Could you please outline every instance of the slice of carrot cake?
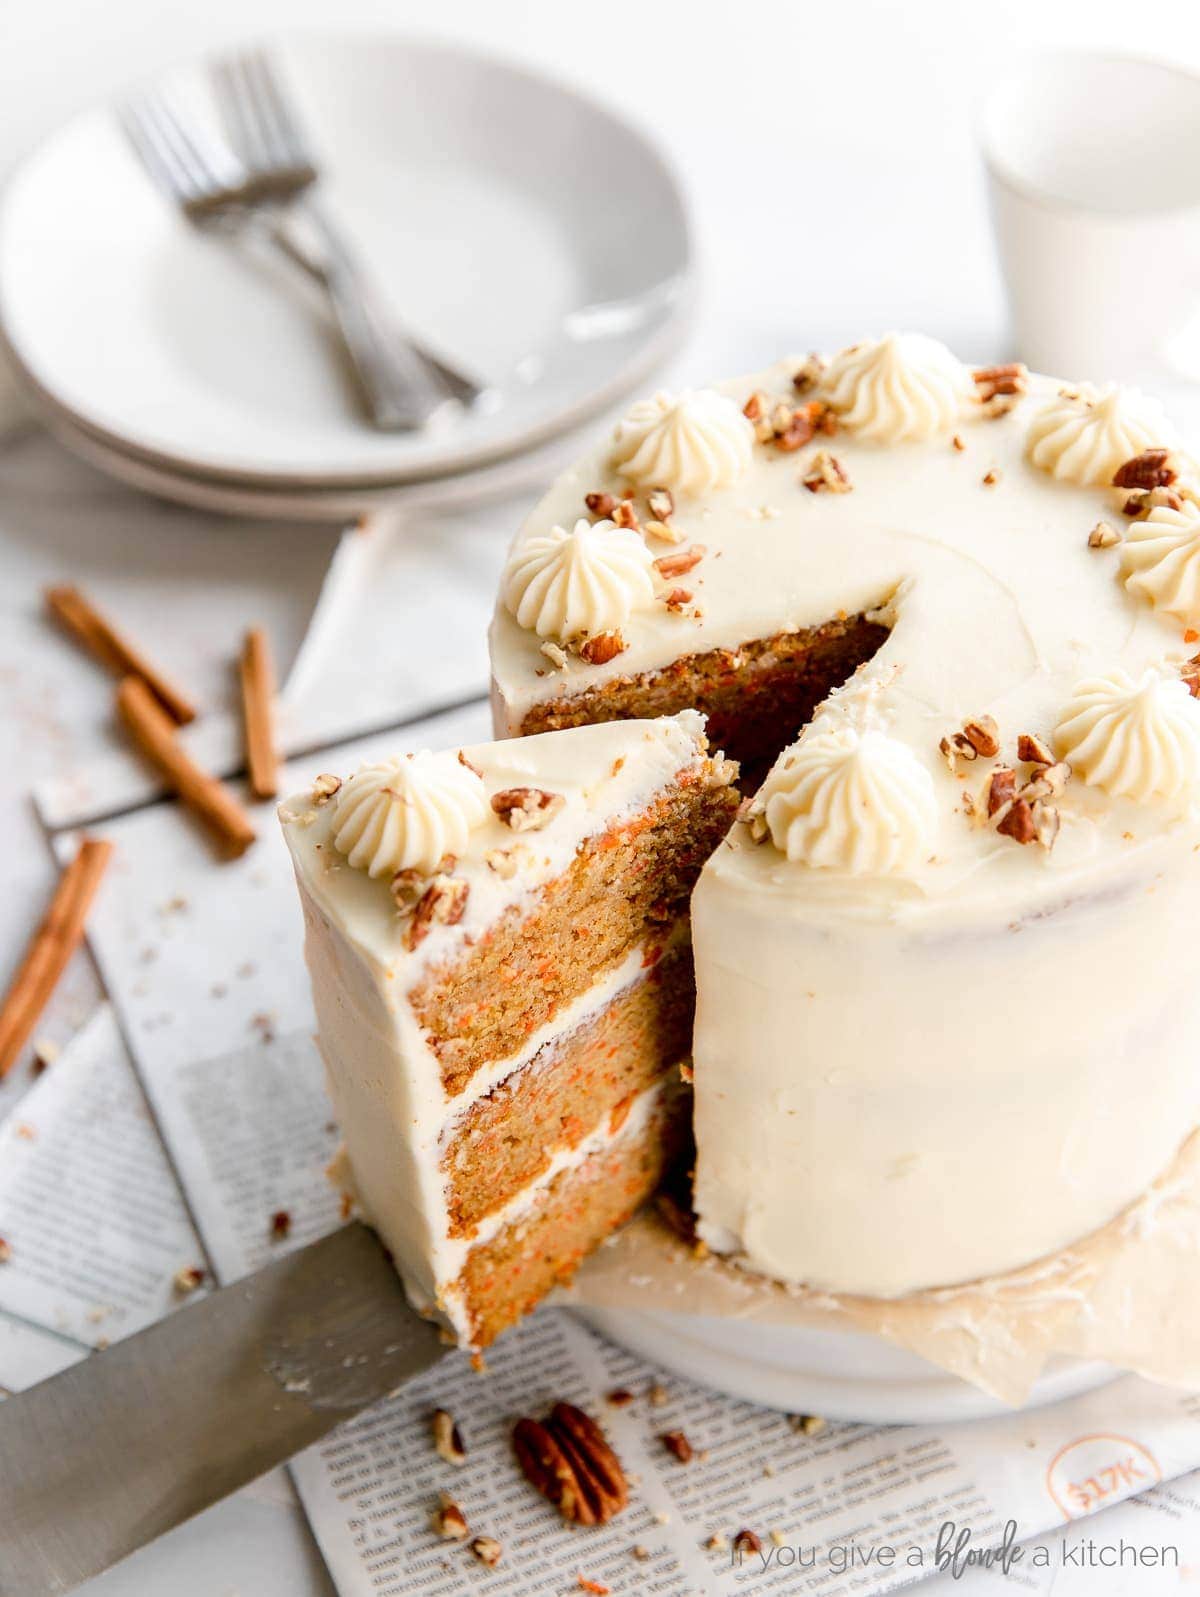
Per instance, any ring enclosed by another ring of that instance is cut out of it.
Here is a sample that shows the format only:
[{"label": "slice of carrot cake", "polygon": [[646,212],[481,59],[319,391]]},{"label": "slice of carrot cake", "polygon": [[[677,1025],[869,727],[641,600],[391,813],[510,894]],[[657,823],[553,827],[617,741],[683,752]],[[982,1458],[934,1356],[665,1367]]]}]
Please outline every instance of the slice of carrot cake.
[{"label": "slice of carrot cake", "polygon": [[690,892],[703,864],[729,828],[738,802],[733,763],[709,754],[702,716],[688,710],[674,717],[591,726],[441,753],[419,753],[364,767],[344,781],[328,775],[280,809],[304,908],[319,1040],[359,1202],[390,1248],[417,1307],[443,1316],[463,1341],[482,1346],[526,1311],[650,1193],[687,1131],[679,1066],[690,1054],[694,995],[687,915]]}]

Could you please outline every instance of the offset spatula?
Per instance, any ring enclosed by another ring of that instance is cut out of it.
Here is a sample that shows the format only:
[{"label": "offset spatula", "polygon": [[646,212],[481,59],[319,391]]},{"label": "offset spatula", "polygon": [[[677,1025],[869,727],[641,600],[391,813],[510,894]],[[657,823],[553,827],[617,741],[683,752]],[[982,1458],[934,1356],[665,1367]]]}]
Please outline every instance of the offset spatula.
[{"label": "offset spatula", "polygon": [[376,1236],[356,1222],[0,1404],[0,1597],[45,1597],[66,1592],[308,1446],[345,1420],[436,1363],[447,1350],[436,1327],[415,1314]]}]

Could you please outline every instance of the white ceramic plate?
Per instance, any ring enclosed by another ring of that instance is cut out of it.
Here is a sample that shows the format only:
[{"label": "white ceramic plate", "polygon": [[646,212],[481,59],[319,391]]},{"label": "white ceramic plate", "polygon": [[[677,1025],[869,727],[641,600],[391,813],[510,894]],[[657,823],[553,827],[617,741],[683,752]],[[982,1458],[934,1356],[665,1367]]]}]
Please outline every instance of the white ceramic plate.
[{"label": "white ceramic plate", "polygon": [[577,433],[569,432],[519,454],[452,475],[420,479],[390,487],[349,485],[333,489],[277,485],[260,486],[179,471],[118,449],[84,429],[54,405],[41,406],[41,421],[70,451],[116,480],[159,498],[217,514],[260,519],[332,524],[389,508],[453,509],[526,493],[533,497],[580,453],[582,444]]},{"label": "white ceramic plate", "polygon": [[[941,1423],[1013,1412],[1005,1404],[911,1353],[866,1334],[757,1324],[736,1319],[579,1307],[574,1310],[603,1335],[674,1373],[752,1403],[834,1419],[873,1423]],[[1043,1406],[1103,1385],[1118,1373],[1106,1364],[1063,1359],[1053,1361],[1036,1384],[1025,1407]]]},{"label": "white ceramic plate", "polygon": [[[671,173],[647,139],[598,104],[524,69],[453,47],[384,35],[298,36],[272,47],[322,159],[329,204],[355,237],[407,324],[495,388],[490,402],[415,435],[381,435],[361,420],[328,348],[328,333],[304,289],[289,293],[225,244],[189,228],[151,185],[107,107],[84,114],[66,126],[23,163],[0,201],[0,328],[28,384],[104,443],[160,466],[259,486],[392,484],[461,470],[504,457],[572,426],[640,381],[680,335],[689,299],[691,254],[685,206]],[[196,65],[165,84],[180,105],[210,114],[203,68]]]}]

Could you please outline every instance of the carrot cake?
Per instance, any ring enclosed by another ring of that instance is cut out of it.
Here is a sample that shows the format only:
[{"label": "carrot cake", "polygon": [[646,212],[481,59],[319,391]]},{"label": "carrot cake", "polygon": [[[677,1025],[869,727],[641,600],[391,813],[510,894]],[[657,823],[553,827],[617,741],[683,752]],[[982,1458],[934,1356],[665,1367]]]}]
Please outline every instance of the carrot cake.
[{"label": "carrot cake", "polygon": [[1200,882],[1200,498],[1195,471],[1158,406],[1132,390],[1059,383],[1011,365],[972,370],[927,337],[895,334],[706,389],[645,400],[548,493],[517,535],[504,574],[491,637],[497,732],[511,737],[700,708],[713,738],[762,784],[704,870],[694,896],[696,1209],[702,1238],[749,1269],[831,1290],[888,1296],[1018,1268],[1102,1225],[1160,1175],[1200,1117],[1200,988],[1192,972],[1191,931]]},{"label": "carrot cake", "polygon": [[627,721],[442,753],[403,755],[340,778],[327,776],[280,808],[302,898],[320,1044],[358,1200],[392,1253],[418,1308],[442,1316],[463,1341],[481,1347],[533,1305],[650,1192],[688,1131],[681,1069],[690,1054],[694,997],[686,912],[700,868],[729,829],[738,803],[733,764],[709,753],[700,714],[687,712],[653,721]]}]

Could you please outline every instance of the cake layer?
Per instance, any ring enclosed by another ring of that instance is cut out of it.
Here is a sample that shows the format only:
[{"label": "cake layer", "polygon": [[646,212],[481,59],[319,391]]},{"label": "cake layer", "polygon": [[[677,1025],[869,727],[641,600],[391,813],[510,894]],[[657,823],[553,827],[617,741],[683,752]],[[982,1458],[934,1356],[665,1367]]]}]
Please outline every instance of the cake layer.
[{"label": "cake layer", "polygon": [[553,1286],[567,1282],[587,1254],[642,1205],[686,1143],[690,1094],[675,1081],[666,1091],[652,1088],[635,1104],[626,1122],[606,1144],[560,1172],[490,1239],[471,1249],[452,1293],[472,1345],[485,1346],[534,1307]]},{"label": "cake layer", "polygon": [[[451,1236],[470,1236],[480,1221],[495,1212],[545,1170],[560,1148],[573,1148],[605,1121],[615,1130],[637,1094],[690,1055],[694,994],[691,948],[679,942],[575,1030],[554,1036],[527,1062],[473,1104],[448,1128],[442,1158]],[[655,960],[659,950],[647,948],[645,959]]]},{"label": "cake layer", "polygon": [[736,649],[719,649],[685,656],[660,669],[620,678],[563,697],[533,702],[515,729],[521,735],[630,717],[654,717],[693,707],[705,712],[711,740],[742,766],[743,785],[753,785],[831,691],[846,681],[887,640],[887,627],[863,615],[836,618],[818,626],[747,641]]},{"label": "cake layer", "polygon": [[485,1062],[512,1055],[533,1033],[647,936],[647,927],[669,925],[684,912],[701,867],[729,829],[738,803],[738,791],[702,770],[689,770],[636,817],[584,841],[564,874],[547,884],[532,907],[509,909],[457,958],[432,969],[409,993],[412,1010],[439,1062],[444,1090],[451,1096],[459,1094]]}]

